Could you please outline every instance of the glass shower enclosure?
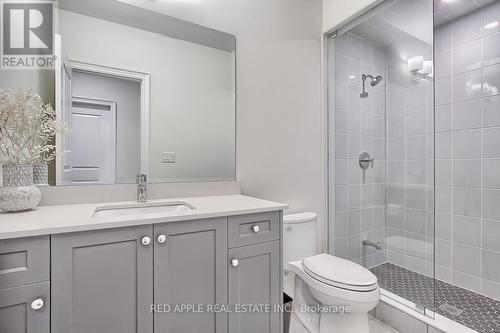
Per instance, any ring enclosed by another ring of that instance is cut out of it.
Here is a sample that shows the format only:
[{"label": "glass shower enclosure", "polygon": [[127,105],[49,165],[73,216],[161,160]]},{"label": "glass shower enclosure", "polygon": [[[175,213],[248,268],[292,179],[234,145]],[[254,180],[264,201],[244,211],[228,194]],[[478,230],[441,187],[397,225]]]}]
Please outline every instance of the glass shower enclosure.
[{"label": "glass shower enclosure", "polygon": [[329,253],[356,262],[370,269],[377,277],[385,295],[432,317],[434,306],[434,279],[435,275],[434,236],[435,169],[434,146],[434,75],[433,0],[397,0],[384,3],[359,19],[336,31],[328,41],[329,75],[328,79],[329,133]]}]

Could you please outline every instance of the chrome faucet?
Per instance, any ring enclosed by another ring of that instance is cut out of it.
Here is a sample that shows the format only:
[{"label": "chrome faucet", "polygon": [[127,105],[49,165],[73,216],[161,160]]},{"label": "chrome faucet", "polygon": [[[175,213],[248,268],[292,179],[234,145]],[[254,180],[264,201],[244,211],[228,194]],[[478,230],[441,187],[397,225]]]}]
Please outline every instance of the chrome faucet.
[{"label": "chrome faucet", "polygon": [[137,195],[137,201],[140,202],[146,202],[147,200],[147,175],[145,174],[138,174],[137,177],[138,190]]}]

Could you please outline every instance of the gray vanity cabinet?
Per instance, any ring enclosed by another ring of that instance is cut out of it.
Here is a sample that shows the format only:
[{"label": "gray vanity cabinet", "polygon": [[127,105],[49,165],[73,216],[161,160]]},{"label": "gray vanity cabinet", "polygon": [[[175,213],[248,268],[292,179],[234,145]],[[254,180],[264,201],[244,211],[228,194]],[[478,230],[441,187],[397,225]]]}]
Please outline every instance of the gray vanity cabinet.
[{"label": "gray vanity cabinet", "polygon": [[19,238],[14,239],[0,240],[0,289],[30,284],[49,280],[50,256],[50,249],[49,236],[41,236],[37,237]]},{"label": "gray vanity cabinet", "polygon": [[153,302],[153,252],[152,225],[135,227],[111,229],[58,235],[52,236],[52,265],[51,269],[52,319],[51,333],[153,333],[153,320],[150,306]]},{"label": "gray vanity cabinet", "polygon": [[[280,333],[281,317],[274,307],[281,304],[280,261],[280,230],[281,212],[266,212],[237,216],[202,219],[52,235],[50,239],[50,281],[32,281],[32,285],[0,288],[0,333],[48,333],[48,322],[50,317],[50,333],[256,333]],[[238,312],[226,312],[228,304],[272,305],[255,313],[244,313],[245,309],[255,311],[241,306]],[[45,311],[32,311],[25,305],[40,297],[50,300],[51,304]],[[22,318],[26,318],[26,325],[36,322],[39,328],[32,331],[24,329]],[[28,277],[49,279],[42,269],[40,276],[36,269]],[[21,257],[13,256],[3,263],[22,263]],[[0,282],[11,284],[12,278],[0,275]],[[35,257],[34,244],[29,252]],[[19,243],[23,249],[27,244]]]},{"label": "gray vanity cabinet", "polygon": [[0,289],[0,333],[49,333],[50,329],[50,284],[49,281],[5,289]]},{"label": "gray vanity cabinet", "polygon": [[234,305],[239,304],[243,305],[252,304],[262,305],[271,304],[271,308],[266,309],[262,308],[258,309],[254,308],[249,312],[242,308],[237,312],[233,312],[229,314],[229,332],[248,333],[279,333],[280,327],[280,313],[275,311],[273,307],[280,304],[280,250],[279,241],[264,243],[230,249],[229,251],[230,265],[228,275],[229,304]]},{"label": "gray vanity cabinet", "polygon": [[0,240],[0,333],[49,333],[50,327],[50,290],[49,273],[50,261],[49,236],[44,236]]},{"label": "gray vanity cabinet", "polygon": [[[186,332],[227,333],[227,318],[224,313],[212,311],[205,311],[208,304],[227,304],[227,218],[215,218],[211,219],[173,223],[168,223],[154,226],[155,239],[154,264],[154,292],[155,304],[167,304],[171,307],[169,312],[163,310],[155,312],[155,333],[177,333]],[[188,304],[195,306],[201,305],[203,308],[195,308],[188,310],[174,307]]]}]

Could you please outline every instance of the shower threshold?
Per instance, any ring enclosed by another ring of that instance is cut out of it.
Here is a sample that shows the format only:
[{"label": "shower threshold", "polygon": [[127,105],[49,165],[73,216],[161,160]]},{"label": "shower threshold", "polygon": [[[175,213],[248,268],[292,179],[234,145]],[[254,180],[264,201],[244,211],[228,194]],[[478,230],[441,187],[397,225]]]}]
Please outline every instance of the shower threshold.
[{"label": "shower threshold", "polygon": [[[380,286],[383,290],[383,300],[391,299],[410,307],[416,308],[423,307],[427,315],[434,316],[436,320],[443,317],[481,333],[500,333],[500,302],[473,292],[430,277],[419,274],[391,263],[385,263],[370,269],[377,277]],[[416,317],[424,317],[420,319],[427,317],[414,311]],[[435,323],[427,321],[428,325],[435,326]]]}]

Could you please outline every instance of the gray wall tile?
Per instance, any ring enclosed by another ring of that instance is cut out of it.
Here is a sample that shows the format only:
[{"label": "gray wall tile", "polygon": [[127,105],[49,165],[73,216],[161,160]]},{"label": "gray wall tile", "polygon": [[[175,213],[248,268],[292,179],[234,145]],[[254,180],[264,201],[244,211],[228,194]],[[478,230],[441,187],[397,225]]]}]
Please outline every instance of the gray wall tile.
[{"label": "gray wall tile", "polygon": [[496,220],[500,220],[500,190],[496,190],[484,189],[483,192],[483,217],[489,219]]},{"label": "gray wall tile", "polygon": [[483,278],[500,284],[500,252],[495,252],[487,250],[483,250],[482,257],[482,268]]},{"label": "gray wall tile", "polygon": [[483,220],[482,229],[482,244],[484,248],[489,250],[500,251],[500,221]]},{"label": "gray wall tile", "polygon": [[435,258],[436,264],[447,268],[451,267],[451,242],[438,239],[436,239]]},{"label": "gray wall tile", "polygon": [[481,160],[477,159],[472,160],[455,160],[453,163],[453,185],[463,187],[481,187]]},{"label": "gray wall tile", "polygon": [[470,290],[479,293],[481,292],[481,278],[478,276],[471,275],[463,272],[454,270],[453,272],[452,270],[452,279],[451,283],[456,285],[462,288]]},{"label": "gray wall tile", "polygon": [[453,210],[454,214],[470,216],[481,217],[481,189],[477,188],[455,187],[453,189]]},{"label": "gray wall tile", "polygon": [[459,215],[453,217],[453,240],[454,242],[472,246],[481,247],[481,219],[464,216],[457,216]]},{"label": "gray wall tile", "polygon": [[469,101],[453,104],[453,128],[455,131],[460,130],[480,128],[482,124],[481,123],[482,100],[473,100]]},{"label": "gray wall tile", "polygon": [[[472,71],[459,74],[453,76],[453,102],[457,103],[458,102],[479,98],[482,96],[480,89],[476,89],[477,86],[481,86],[481,70],[476,70]],[[438,89],[437,96],[441,93]]]},{"label": "gray wall tile", "polygon": [[500,158],[500,144],[498,144],[500,141],[500,128],[484,128],[483,131],[483,157],[490,158]]},{"label": "gray wall tile", "polygon": [[457,271],[466,273],[471,275],[480,276],[481,274],[481,251],[479,248],[458,244],[453,244],[453,249],[452,268]]},{"label": "gray wall tile", "polygon": [[461,45],[456,48],[453,53],[453,73],[457,74],[472,70],[477,69],[481,66],[481,52],[482,54],[481,45],[481,40],[480,39],[472,41],[466,44]]},{"label": "gray wall tile", "polygon": [[451,240],[451,225],[452,217],[450,214],[436,213],[435,216],[435,228],[436,238],[442,239],[445,240]]},{"label": "gray wall tile", "polygon": [[487,188],[493,188],[500,189],[500,159],[484,159],[482,163],[483,173],[483,186]]},{"label": "gray wall tile", "polygon": [[454,132],[453,137],[453,157],[457,159],[466,158],[481,158],[481,130],[465,130],[461,131]]},{"label": "gray wall tile", "polygon": [[500,109],[500,97],[499,95],[487,98],[483,98],[482,102],[483,102],[482,110],[483,112],[483,126],[486,127],[496,126],[500,126],[500,112],[497,111]]}]

